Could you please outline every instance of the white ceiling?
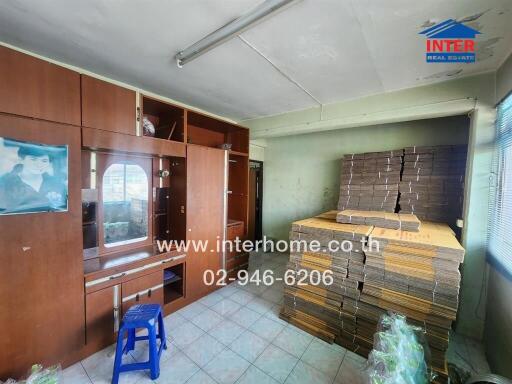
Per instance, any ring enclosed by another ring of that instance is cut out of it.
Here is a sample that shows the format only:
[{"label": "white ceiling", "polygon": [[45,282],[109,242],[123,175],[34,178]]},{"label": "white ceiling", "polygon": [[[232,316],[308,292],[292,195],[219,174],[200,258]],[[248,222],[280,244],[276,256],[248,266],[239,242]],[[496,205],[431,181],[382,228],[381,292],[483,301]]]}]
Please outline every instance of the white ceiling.
[{"label": "white ceiling", "polygon": [[[496,69],[512,49],[512,0],[317,0],[303,0],[243,33],[242,38],[235,38],[178,69],[173,57],[180,50],[259,4],[261,0],[1,0],[0,5],[0,41],[145,89],[235,120],[249,119],[400,89]],[[424,57],[425,37],[418,34],[426,22],[439,22],[449,18],[461,19],[482,12],[486,13],[468,24],[483,32],[478,38],[480,62],[473,64],[427,64]]]}]

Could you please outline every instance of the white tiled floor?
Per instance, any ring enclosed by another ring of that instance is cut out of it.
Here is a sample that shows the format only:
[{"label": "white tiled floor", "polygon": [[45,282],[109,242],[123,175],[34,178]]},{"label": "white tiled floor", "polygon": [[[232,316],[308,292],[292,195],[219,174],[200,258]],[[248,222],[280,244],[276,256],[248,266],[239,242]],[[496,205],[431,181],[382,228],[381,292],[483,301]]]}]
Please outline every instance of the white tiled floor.
[{"label": "white tiled floor", "polygon": [[[283,284],[279,282],[270,287],[252,284],[245,286],[233,283],[167,317],[165,322],[170,348],[161,356],[161,375],[155,382],[159,384],[210,384],[236,384],[294,383],[363,384],[365,380],[364,371],[365,359],[336,345],[330,345],[281,320],[278,316],[283,300]],[[114,347],[112,346],[66,369],[63,375],[63,383],[82,384],[110,383],[114,356]],[[252,254],[250,262],[250,271],[272,269],[275,277],[283,276],[289,256],[280,254]],[[147,372],[121,373],[120,383],[127,384],[152,383]],[[124,358],[130,361],[147,361],[147,349],[138,343],[139,347]]]}]

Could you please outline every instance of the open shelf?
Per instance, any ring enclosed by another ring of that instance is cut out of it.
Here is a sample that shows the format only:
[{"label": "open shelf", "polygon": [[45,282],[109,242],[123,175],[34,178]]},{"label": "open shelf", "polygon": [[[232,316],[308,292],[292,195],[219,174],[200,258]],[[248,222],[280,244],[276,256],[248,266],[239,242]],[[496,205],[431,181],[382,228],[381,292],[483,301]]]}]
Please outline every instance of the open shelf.
[{"label": "open shelf", "polygon": [[97,195],[94,190],[88,189],[82,189],[82,222],[83,244],[83,249],[89,249],[98,247],[97,228]]},{"label": "open shelf", "polygon": [[228,218],[231,220],[237,220],[242,222],[246,229],[248,226],[248,176],[249,178],[248,169],[249,161],[248,156],[231,151],[230,150],[229,155],[228,184],[228,193],[227,197],[228,205]]},{"label": "open shelf", "polygon": [[222,147],[225,143],[231,145],[231,152],[241,155],[248,156],[248,144],[249,132],[246,128],[210,117],[193,111],[187,111],[187,139],[188,143],[218,148]]},{"label": "open shelf", "polygon": [[[142,115],[141,128],[144,136],[148,136],[168,140],[180,142],[184,142],[185,138],[184,119],[185,113],[184,109],[165,102],[161,101],[142,95],[141,97]],[[149,120],[155,129],[154,137],[144,128],[144,119]]]},{"label": "open shelf", "polygon": [[184,296],[184,263],[181,263],[163,270],[164,297],[164,304],[168,304]]},{"label": "open shelf", "polygon": [[[186,190],[186,163],[185,159],[177,157],[153,158],[153,241],[168,241],[173,240],[180,241],[185,240],[186,236],[185,220]],[[164,170],[169,171],[168,177],[162,177],[159,172]]]},{"label": "open shelf", "polygon": [[248,157],[249,155],[248,153],[244,153],[236,151],[230,150],[229,153],[230,155],[234,155]]}]

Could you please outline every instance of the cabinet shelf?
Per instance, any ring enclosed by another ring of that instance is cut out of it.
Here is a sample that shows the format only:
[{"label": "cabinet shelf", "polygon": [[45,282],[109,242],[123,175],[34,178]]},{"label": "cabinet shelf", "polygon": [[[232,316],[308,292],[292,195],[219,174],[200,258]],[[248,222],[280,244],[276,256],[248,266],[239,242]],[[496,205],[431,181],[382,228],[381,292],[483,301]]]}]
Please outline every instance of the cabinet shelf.
[{"label": "cabinet shelf", "polygon": [[232,155],[248,157],[249,155],[249,154],[245,152],[242,152],[231,150],[230,149],[229,154]]},{"label": "cabinet shelf", "polygon": [[[142,94],[141,99],[142,112],[141,127],[142,135],[172,141],[185,143],[185,138],[184,121],[185,111],[183,108],[143,95]],[[154,135],[144,129],[144,120],[148,120],[154,128]]]},{"label": "cabinet shelf", "polygon": [[178,282],[182,280],[182,277],[178,276],[175,276],[169,279],[165,280],[164,281],[164,285],[167,285],[172,284]]},{"label": "cabinet shelf", "polygon": [[[163,270],[164,292],[164,304],[168,304],[184,296],[184,263],[181,263]],[[166,279],[166,276],[172,276]]]},{"label": "cabinet shelf", "polygon": [[193,144],[217,148],[219,148],[224,144],[230,144],[231,148],[230,153],[236,155],[248,157],[249,143],[249,133],[248,129],[231,123],[213,118],[194,111],[187,111],[187,142]]}]

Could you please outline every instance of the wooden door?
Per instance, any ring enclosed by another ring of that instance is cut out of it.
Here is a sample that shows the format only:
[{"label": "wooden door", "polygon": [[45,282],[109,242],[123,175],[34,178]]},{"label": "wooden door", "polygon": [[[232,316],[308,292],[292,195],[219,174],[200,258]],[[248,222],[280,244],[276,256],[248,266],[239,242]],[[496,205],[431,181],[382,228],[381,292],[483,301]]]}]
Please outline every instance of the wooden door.
[{"label": "wooden door", "polygon": [[78,73],[8,48],[0,46],[0,112],[7,113],[80,126],[80,77]]},{"label": "wooden door", "polygon": [[249,208],[248,231],[248,238],[252,241],[256,241],[256,224],[257,206],[256,202],[257,198],[257,170],[251,167],[249,174]]},{"label": "wooden door", "polygon": [[[190,243],[189,249],[187,253],[187,300],[196,300],[216,288],[215,286],[208,286],[204,283],[203,276],[205,270],[212,270],[215,274],[222,266],[222,253],[217,250],[217,240],[222,241],[224,236],[225,214],[225,176],[226,152],[219,149],[190,145],[187,148],[187,239]],[[193,250],[192,241],[199,241],[208,242],[205,252]]]},{"label": "wooden door", "polygon": [[[2,332],[0,339],[0,378],[17,377],[26,373],[27,368],[36,362],[49,365],[61,362],[82,347],[85,341],[84,318],[84,292],[82,243],[80,163],[81,149],[80,128],[37,120],[0,114],[0,137],[38,144],[68,146],[67,172],[68,176],[68,211],[0,215],[0,328]],[[0,146],[4,166],[9,158],[15,162],[18,149],[5,147],[3,142]],[[4,174],[12,170],[1,168]],[[5,199],[0,198],[3,204]]]},{"label": "wooden door", "polygon": [[102,81],[82,74],[81,79],[82,111],[82,125],[86,127],[127,134],[136,135],[136,92],[104,81]]},{"label": "wooden door", "polygon": [[159,270],[159,271],[122,283],[122,302],[123,316],[131,306],[138,304],[146,304],[151,303],[163,305],[163,271]]},{"label": "wooden door", "polygon": [[263,184],[262,186],[263,178],[263,163],[255,161],[250,161],[249,182],[249,208],[248,231],[248,238],[254,241],[262,239],[262,206]]},{"label": "wooden door", "polygon": [[121,285],[110,286],[86,295],[86,341],[88,350],[98,350],[108,345],[112,344],[115,340],[115,335],[119,327],[121,316],[121,310],[120,306],[121,300]]}]

